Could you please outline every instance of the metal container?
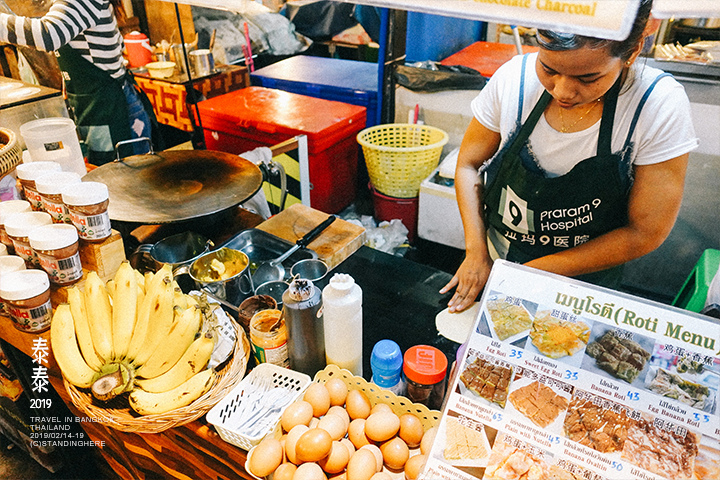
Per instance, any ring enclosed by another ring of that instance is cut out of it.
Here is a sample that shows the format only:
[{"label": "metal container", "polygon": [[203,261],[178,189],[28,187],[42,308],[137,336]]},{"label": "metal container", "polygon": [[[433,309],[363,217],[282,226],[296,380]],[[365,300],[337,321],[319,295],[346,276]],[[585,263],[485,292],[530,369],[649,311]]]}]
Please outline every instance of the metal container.
[{"label": "metal container", "polygon": [[306,259],[299,261],[292,266],[290,272],[290,277],[294,278],[298,277],[312,281],[321,291],[329,283],[328,270],[328,265],[320,259]]},{"label": "metal container", "polygon": [[254,294],[253,286],[249,268],[249,260],[246,254],[238,250],[223,247],[217,250],[203,254],[196,259],[189,265],[183,266],[175,270],[174,275],[189,274],[198,288],[237,307],[245,299]]},{"label": "metal container", "polygon": [[321,292],[310,280],[297,278],[293,280],[283,296],[283,306],[288,334],[288,351],[291,369],[307,374],[312,377],[326,366]]},{"label": "metal container", "polygon": [[193,74],[197,77],[206,76],[215,72],[214,60],[212,52],[208,49],[200,49],[190,52],[189,55]]},{"label": "metal container", "polygon": [[145,266],[151,270],[156,272],[165,264],[169,264],[173,269],[190,264],[201,255],[208,252],[213,243],[203,236],[191,231],[186,231],[166,237],[154,244],[143,244],[137,247],[130,260],[134,267]]}]

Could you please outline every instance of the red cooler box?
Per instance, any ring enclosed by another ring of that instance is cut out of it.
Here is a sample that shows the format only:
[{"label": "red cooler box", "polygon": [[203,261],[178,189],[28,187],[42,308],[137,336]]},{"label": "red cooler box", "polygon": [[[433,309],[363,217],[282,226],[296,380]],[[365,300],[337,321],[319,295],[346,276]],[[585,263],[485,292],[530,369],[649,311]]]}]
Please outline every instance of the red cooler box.
[{"label": "red cooler box", "polygon": [[311,207],[328,213],[337,213],[355,200],[359,147],[355,136],[366,125],[366,111],[365,107],[301,95],[280,90],[257,87],[248,87],[203,101],[198,103],[207,149],[239,154],[262,146],[271,146],[301,134],[308,135],[309,171],[311,187]]}]

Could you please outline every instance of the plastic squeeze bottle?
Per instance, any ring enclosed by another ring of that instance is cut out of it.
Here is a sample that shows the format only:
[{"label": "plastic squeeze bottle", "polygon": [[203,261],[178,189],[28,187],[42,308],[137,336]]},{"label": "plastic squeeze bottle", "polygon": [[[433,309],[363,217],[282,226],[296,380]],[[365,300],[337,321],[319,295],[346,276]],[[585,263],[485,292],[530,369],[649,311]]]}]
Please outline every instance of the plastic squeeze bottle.
[{"label": "plastic squeeze bottle", "polygon": [[362,291],[349,274],[335,274],[322,292],[326,360],[328,364],[334,364],[351,372],[357,376],[362,376]]}]

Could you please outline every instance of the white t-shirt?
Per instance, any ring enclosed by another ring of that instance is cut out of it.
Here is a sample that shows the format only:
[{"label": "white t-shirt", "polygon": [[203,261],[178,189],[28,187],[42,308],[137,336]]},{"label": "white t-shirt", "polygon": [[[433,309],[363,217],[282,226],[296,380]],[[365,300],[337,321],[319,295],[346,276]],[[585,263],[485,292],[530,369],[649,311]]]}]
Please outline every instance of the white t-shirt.
[{"label": "white t-shirt", "polygon": [[[690,104],[683,86],[673,78],[667,76],[659,81],[645,103],[632,137],[634,145],[633,164],[646,165],[666,161],[695,149],[698,145],[691,118]],[[499,68],[471,104],[472,113],[480,123],[492,131],[500,133],[503,145],[515,127],[517,118],[522,61],[523,56],[516,56]],[[562,133],[550,127],[543,114],[529,138],[533,152],[543,169],[552,177],[568,173],[578,162],[596,155],[600,121],[581,132]],[[619,152],[624,146],[633,117],[646,90],[662,71],[645,65],[640,64],[635,67],[634,78],[629,87],[623,86],[617,104],[611,145],[613,153]],[[544,89],[537,76],[535,68],[537,53],[528,55],[525,72],[524,99],[522,118],[523,123],[539,99]]]}]

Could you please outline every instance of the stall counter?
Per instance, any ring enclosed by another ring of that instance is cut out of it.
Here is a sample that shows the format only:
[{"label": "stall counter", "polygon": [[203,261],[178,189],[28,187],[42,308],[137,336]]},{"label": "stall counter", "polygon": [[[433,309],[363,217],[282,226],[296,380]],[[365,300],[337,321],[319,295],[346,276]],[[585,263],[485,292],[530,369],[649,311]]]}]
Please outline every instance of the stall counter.
[{"label": "stall counter", "polygon": [[[363,376],[368,380],[371,375],[369,357],[375,343],[382,339],[392,339],[404,350],[415,344],[433,345],[443,351],[449,359],[454,359],[458,344],[439,336],[435,327],[435,315],[447,305],[450,295],[439,295],[438,290],[452,278],[448,273],[363,246],[337,266],[331,273],[346,273],[354,277],[363,290]],[[198,420],[155,434],[132,433],[119,431],[97,422],[85,421],[80,424],[91,441],[103,442],[100,451],[110,466],[124,479],[163,478],[198,480],[217,480],[252,479],[244,468],[247,452],[223,441],[203,416]],[[9,321],[0,322],[0,338],[4,339],[27,355],[31,357],[33,340],[39,336],[16,331]],[[66,390],[57,368],[50,368],[50,383],[75,415],[82,419],[86,417],[74,406]]]}]

